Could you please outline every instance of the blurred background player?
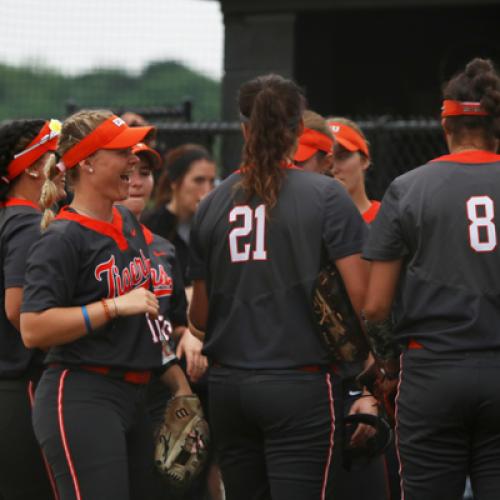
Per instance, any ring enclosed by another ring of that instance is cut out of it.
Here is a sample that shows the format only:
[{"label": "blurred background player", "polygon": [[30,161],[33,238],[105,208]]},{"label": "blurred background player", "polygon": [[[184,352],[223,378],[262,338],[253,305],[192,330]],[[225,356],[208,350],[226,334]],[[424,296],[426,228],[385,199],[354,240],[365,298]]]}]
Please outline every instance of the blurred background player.
[{"label": "blurred background player", "polygon": [[[178,289],[174,297],[175,306],[167,316],[174,327],[172,334],[174,339],[177,339],[176,346],[178,358],[186,356],[186,365],[187,373],[193,381],[197,381],[203,374],[207,367],[207,362],[205,357],[201,355],[202,343],[190,333],[187,328],[186,310],[187,306],[182,275],[176,254],[176,249],[171,243],[158,235],[152,234],[152,240],[150,248],[150,257],[169,269],[169,276],[175,275],[174,284]],[[153,171],[161,168],[161,157],[157,151],[142,143],[141,143],[133,147],[132,151],[139,158],[139,162],[134,168],[130,177],[130,188],[129,197],[119,204],[127,207],[139,220],[150,199],[154,186],[154,180]],[[168,302],[165,306],[166,310],[170,308]]]},{"label": "blurred background player", "polygon": [[332,174],[338,180],[343,183],[364,219],[368,224],[372,222],[376,216],[381,202],[371,200],[367,197],[365,182],[365,174],[371,163],[371,158],[368,141],[362,131],[357,124],[346,118],[339,117],[327,119],[327,121],[335,140]]},{"label": "blurred background player", "polygon": [[[155,208],[144,213],[140,220],[154,233],[159,235],[174,244],[176,256],[181,270],[181,280],[187,275],[187,266],[189,250],[189,236],[192,218],[200,200],[209,191],[213,189],[215,177],[215,164],[207,150],[201,146],[188,144],[171,150],[167,155],[163,172],[160,177],[156,191]],[[194,336],[188,328],[173,331],[173,337],[178,357],[185,358],[185,367],[194,391],[200,397],[206,416],[208,414],[207,378],[201,378],[207,367],[206,357],[201,354],[202,342]],[[201,500],[208,494],[212,500],[220,500],[222,494],[220,490],[220,474],[211,454],[206,468],[195,480],[194,484],[189,491],[182,493],[185,499]],[[146,158],[146,153],[138,154],[142,164]],[[132,183],[131,193],[134,187]]]},{"label": "blurred background player", "polygon": [[5,123],[0,128],[0,228],[1,274],[0,287],[2,299],[0,316],[0,499],[5,500],[57,499],[57,493],[52,475],[47,466],[32,429],[31,416],[35,389],[43,369],[43,353],[35,349],[27,349],[23,344],[20,333],[20,311],[23,294],[24,278],[28,250],[40,236],[41,211],[39,201],[44,179],[44,166],[56,148],[60,127],[60,122],[39,120],[17,120]]},{"label": "blurred background player", "polygon": [[[152,263],[152,272],[153,288],[159,301],[160,313],[171,325],[178,338],[184,335],[187,325],[187,303],[180,268],[175,255],[175,247],[169,242],[163,238],[146,231],[149,248],[149,257]],[[171,364],[162,381],[153,376],[148,388],[148,406],[151,417],[154,433],[163,421],[167,403],[170,397],[193,394],[184,373],[178,363],[170,343],[166,343],[164,338],[162,354],[166,362]],[[161,167],[161,157],[158,152],[143,143],[139,143],[132,148],[132,153],[138,157],[139,161],[134,167],[130,175],[130,188],[128,198],[118,203],[127,208],[139,219],[151,196],[154,186],[154,179],[153,172]],[[200,346],[196,351],[186,354],[188,371],[195,380],[202,375],[207,366],[206,358],[201,355],[201,343],[197,341]],[[175,498],[178,492],[170,491],[166,484],[160,480],[158,484],[158,499]],[[160,278],[165,273],[170,279],[170,283],[161,285]],[[179,358],[184,354],[182,343],[177,349]]]},{"label": "blurred background player", "polygon": [[228,500],[264,499],[285,500],[326,499],[332,455],[334,424],[332,380],[326,353],[313,324],[312,303],[313,290],[323,259],[332,259],[338,267],[355,308],[359,310],[366,287],[366,267],[359,256],[366,230],[361,217],[342,187],[332,179],[296,168],[291,163],[303,125],[302,116],[306,100],[295,83],[276,75],[266,75],[245,83],[240,88],[239,107],[245,144],[241,169],[229,177],[200,203],[193,226],[191,271],[194,282],[190,319],[196,329],[207,332],[204,349],[212,364],[209,370],[210,421]]},{"label": "blurred background player", "polygon": [[388,386],[396,384],[398,362],[396,341],[403,346],[396,413],[396,420],[402,477],[402,494],[406,500],[460,499],[463,493],[466,475],[470,474],[475,499],[490,500],[500,498],[500,334],[500,295],[497,211],[500,201],[500,157],[497,153],[500,135],[500,78],[489,60],[475,59],[443,87],[442,125],[450,153],[395,179],[387,190],[364,251],[364,256],[372,261],[370,282],[365,311],[368,334],[374,339],[374,351],[382,368],[381,381]]},{"label": "blurred background player", "polygon": [[[161,274],[160,266],[167,275],[172,278],[172,289],[158,290],[157,294],[159,298],[161,314],[172,324],[173,329],[172,333],[176,338],[183,337],[187,328],[187,305],[182,278],[174,247],[170,242],[155,234],[148,234],[149,252],[150,257],[155,264],[156,273]],[[127,208],[139,219],[151,196],[154,186],[153,170],[161,168],[161,158],[158,152],[143,143],[140,143],[132,148],[132,152],[139,158],[139,162],[132,171],[130,178],[130,189],[128,198],[119,203]],[[188,372],[195,381],[202,376],[207,367],[207,359],[201,355],[201,344],[198,340],[199,349],[192,349],[185,353],[185,343],[180,343],[177,347],[177,353],[179,358],[186,354]],[[160,410],[157,415],[160,420],[164,416]],[[164,384],[158,388],[163,391]]]},{"label": "blurred background player", "polygon": [[216,166],[210,154],[203,146],[192,144],[186,144],[170,150],[166,155],[164,169],[159,179],[154,198],[154,208],[144,213],[142,221],[152,232],[161,236],[174,244],[181,267],[186,287],[190,285],[187,270],[189,254],[189,238],[191,225],[194,214],[201,199],[214,188],[216,173]]}]

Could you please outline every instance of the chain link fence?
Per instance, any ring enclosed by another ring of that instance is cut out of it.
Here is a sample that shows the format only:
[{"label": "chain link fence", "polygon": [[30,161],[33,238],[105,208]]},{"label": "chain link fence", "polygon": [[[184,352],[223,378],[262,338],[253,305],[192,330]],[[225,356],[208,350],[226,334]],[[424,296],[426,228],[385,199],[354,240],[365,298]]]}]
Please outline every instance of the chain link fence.
[{"label": "chain link fence", "polygon": [[[366,180],[369,196],[374,199],[380,199],[390,183],[395,177],[447,152],[445,141],[439,121],[432,119],[417,118],[413,119],[399,119],[383,116],[382,117],[356,120],[366,135],[370,143],[372,155],[372,165],[367,174]],[[162,152],[181,144],[191,142],[202,144],[213,153],[219,166],[219,172],[222,177],[226,176],[239,165],[238,159],[224,157],[221,146],[224,141],[232,141],[241,142],[241,132],[239,122],[207,122],[203,123],[187,122],[178,122],[162,123],[158,122],[157,148]]]}]

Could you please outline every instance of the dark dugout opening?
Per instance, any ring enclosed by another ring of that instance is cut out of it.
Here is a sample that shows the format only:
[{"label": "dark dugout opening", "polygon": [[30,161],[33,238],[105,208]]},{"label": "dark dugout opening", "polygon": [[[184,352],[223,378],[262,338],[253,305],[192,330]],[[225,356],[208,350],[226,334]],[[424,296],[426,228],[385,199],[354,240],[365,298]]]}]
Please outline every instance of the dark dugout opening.
[{"label": "dark dugout opening", "polygon": [[454,6],[448,7],[356,9],[301,13],[297,14],[295,38],[295,78],[306,90],[310,107],[323,115],[346,115],[352,117],[370,117],[384,115],[403,117],[418,116],[439,117],[441,84],[463,67],[466,62],[477,56],[491,58],[500,70],[500,32],[498,25],[500,6]]}]

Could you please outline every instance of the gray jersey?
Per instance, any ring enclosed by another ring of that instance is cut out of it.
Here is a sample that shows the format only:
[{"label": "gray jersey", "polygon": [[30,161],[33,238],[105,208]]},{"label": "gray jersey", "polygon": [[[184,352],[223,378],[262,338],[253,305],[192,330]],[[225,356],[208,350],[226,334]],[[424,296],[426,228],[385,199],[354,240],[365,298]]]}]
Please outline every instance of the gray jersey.
[{"label": "gray jersey", "polygon": [[210,304],[205,353],[219,363],[240,368],[287,368],[305,365],[327,363],[327,354],[316,334],[312,305],[313,288],[323,259],[335,260],[360,252],[366,227],[359,213],[343,187],[338,182],[326,177],[292,168],[286,171],[276,205],[270,210],[258,199],[247,200],[238,185],[242,177],[236,173],[227,179],[201,203],[194,221],[191,237],[191,278],[206,280]]},{"label": "gray jersey", "polygon": [[471,151],[441,157],[394,180],[387,191],[363,252],[365,258],[382,262],[403,258],[404,264],[394,310],[397,334],[404,343],[414,339],[435,352],[500,349],[500,249],[498,245],[500,226],[497,220],[500,208],[500,156],[482,151]]}]

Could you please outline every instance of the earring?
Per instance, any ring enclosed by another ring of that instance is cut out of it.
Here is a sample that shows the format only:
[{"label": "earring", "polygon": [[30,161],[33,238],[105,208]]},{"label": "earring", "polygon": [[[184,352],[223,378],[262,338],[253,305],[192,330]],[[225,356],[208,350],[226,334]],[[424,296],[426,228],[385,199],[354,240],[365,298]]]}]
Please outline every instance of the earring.
[{"label": "earring", "polygon": [[35,172],[31,172],[30,171],[26,172],[33,178],[39,178],[39,174]]},{"label": "earring", "polygon": [[95,170],[91,167],[89,167],[88,170],[89,173],[93,173],[94,171]]}]

